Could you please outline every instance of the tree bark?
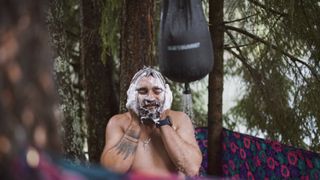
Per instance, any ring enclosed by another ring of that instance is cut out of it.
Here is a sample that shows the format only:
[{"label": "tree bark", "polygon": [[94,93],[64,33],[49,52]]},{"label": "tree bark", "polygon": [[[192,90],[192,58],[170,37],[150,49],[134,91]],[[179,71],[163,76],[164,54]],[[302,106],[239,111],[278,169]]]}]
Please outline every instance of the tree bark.
[{"label": "tree bark", "polygon": [[122,13],[121,26],[120,65],[120,111],[122,112],[126,111],[125,105],[127,96],[126,92],[129,86],[132,76],[140,69],[144,66],[149,66],[154,65],[154,60],[152,53],[153,49],[153,24],[154,4],[154,0],[124,0]]},{"label": "tree bark", "polygon": [[209,0],[209,27],[211,35],[213,45],[214,59],[214,66],[212,71],[209,75],[209,85],[208,124],[208,174],[218,176],[222,175],[221,157],[222,157],[221,135],[222,129],[222,110],[223,76],[223,57],[224,35],[223,14],[224,0]]},{"label": "tree bark", "polygon": [[104,65],[101,56],[102,49],[101,44],[101,40],[99,30],[101,19],[102,1],[81,0],[80,4],[81,22],[81,59],[84,76],[85,101],[86,109],[86,117],[88,136],[88,153],[90,162],[98,163],[105,143],[105,129],[107,122],[110,117],[118,112],[118,105],[117,103],[112,80],[112,74],[113,70],[112,61],[110,57],[106,60]]},{"label": "tree bark", "polygon": [[[63,139],[63,144],[64,154],[70,159],[77,162],[85,160],[85,156],[83,151],[84,141],[84,131],[80,128],[73,128],[76,126],[81,127],[83,115],[82,103],[83,103],[81,94],[82,88],[79,84],[81,82],[71,80],[70,76],[81,76],[80,63],[80,56],[72,56],[68,47],[68,37],[66,32],[70,26],[65,26],[65,20],[68,13],[64,12],[63,8],[65,5],[62,1],[56,0],[49,1],[49,12],[47,18],[49,22],[48,26],[50,31],[51,41],[51,45],[53,48],[55,57],[60,57],[55,59],[55,64],[60,64],[55,69],[55,78],[58,88],[60,104],[63,114],[63,119],[62,123],[64,136]],[[70,65],[71,60],[74,65],[73,71],[69,69]],[[60,68],[62,63],[66,68]],[[70,43],[76,43],[75,41]]]}]

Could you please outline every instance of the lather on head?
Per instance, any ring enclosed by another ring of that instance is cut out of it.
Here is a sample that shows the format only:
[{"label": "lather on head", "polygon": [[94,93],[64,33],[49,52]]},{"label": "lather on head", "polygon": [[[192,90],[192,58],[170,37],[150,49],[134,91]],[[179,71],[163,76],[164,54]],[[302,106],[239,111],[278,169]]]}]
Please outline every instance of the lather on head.
[{"label": "lather on head", "polygon": [[[165,110],[170,108],[171,107],[172,99],[172,93],[168,84],[166,84],[165,80],[161,73],[158,71],[152,68],[148,67],[144,67],[144,68],[138,71],[133,77],[131,81],[131,83],[127,92],[127,101],[126,105],[127,109],[131,110],[137,114],[140,118],[144,118],[140,116],[145,116],[142,114],[148,114],[145,109],[144,109],[139,105],[138,98],[138,92],[137,90],[140,80],[145,77],[151,77],[157,80],[155,82],[154,80],[154,85],[163,89],[164,96],[164,100],[162,104],[161,103],[159,107],[157,111],[157,113],[161,113]],[[158,116],[156,115],[152,114],[154,115],[152,116]],[[155,118],[157,117],[152,117]]]}]

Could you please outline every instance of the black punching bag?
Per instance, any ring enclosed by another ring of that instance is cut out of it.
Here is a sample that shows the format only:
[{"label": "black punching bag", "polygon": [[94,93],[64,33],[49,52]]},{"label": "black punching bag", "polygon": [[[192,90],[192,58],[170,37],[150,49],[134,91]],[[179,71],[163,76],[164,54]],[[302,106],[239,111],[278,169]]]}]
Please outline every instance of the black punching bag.
[{"label": "black punching bag", "polygon": [[213,66],[213,54],[210,34],[209,32],[207,23],[204,16],[201,0],[163,0],[161,12],[159,44],[159,60],[160,70],[165,76],[174,81],[181,82],[189,82],[201,79],[211,71]]}]

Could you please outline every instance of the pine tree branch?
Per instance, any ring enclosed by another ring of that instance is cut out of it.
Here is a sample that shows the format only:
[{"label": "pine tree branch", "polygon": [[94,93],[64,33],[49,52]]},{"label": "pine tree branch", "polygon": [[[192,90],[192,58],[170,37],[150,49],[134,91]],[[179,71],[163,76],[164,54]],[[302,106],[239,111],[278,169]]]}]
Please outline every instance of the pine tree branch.
[{"label": "pine tree branch", "polygon": [[294,65],[298,70],[299,75],[300,74],[304,81],[308,83],[309,85],[310,81],[308,80],[306,80],[308,79],[304,76],[302,71],[298,65],[297,62],[293,61]]},{"label": "pine tree branch", "polygon": [[265,5],[255,0],[248,0],[248,1],[257,6],[260,7],[265,10],[270,12],[274,14],[278,14],[282,16],[287,16],[287,13],[280,12],[273,9],[269,7],[268,7]]},{"label": "pine tree branch", "polygon": [[241,57],[242,56],[238,54],[231,49],[229,48],[225,49],[229,52],[243,63],[243,64],[249,72],[255,83],[256,83],[265,99],[268,99],[265,95],[266,91],[265,93],[263,82],[260,74],[251,66],[247,62],[245,58]]},{"label": "pine tree branch", "polygon": [[234,56],[241,61],[248,70],[252,76],[253,77],[258,77],[256,76],[254,71],[255,71],[253,67],[252,67],[246,62],[245,58],[244,58],[240,55],[233,51],[233,50],[229,48],[225,49],[232,54]]},{"label": "pine tree branch", "polygon": [[243,54],[234,37],[229,31],[226,31],[227,35],[228,35],[235,46],[239,54],[236,53],[229,48],[226,50],[229,52],[235,56],[235,57],[239,59],[248,70],[251,75],[255,81],[259,86],[262,92],[263,92],[263,85],[261,75],[248,63],[246,59],[243,55]]},{"label": "pine tree branch", "polygon": [[239,45],[238,43],[238,46],[232,46],[228,44],[226,44],[225,43],[224,48],[228,48],[233,49],[239,47],[239,48],[244,47],[250,46],[255,44],[258,42],[250,42],[252,43],[243,44]]},{"label": "pine tree branch", "polygon": [[258,15],[258,13],[248,16],[246,16],[246,17],[233,20],[229,21],[224,21],[224,24],[227,24],[241,21],[246,20],[254,16]]},{"label": "pine tree branch", "polygon": [[[233,35],[228,31],[226,31],[227,34],[230,38],[232,42],[235,46],[235,48],[236,48],[238,52],[240,57],[242,58],[240,59],[245,59],[245,57],[243,55],[239,45],[238,44],[235,39]],[[253,69],[250,65],[246,63],[246,66],[247,64],[250,68],[251,69],[252,68]]]},{"label": "pine tree branch", "polygon": [[308,64],[302,60],[301,60],[286,52],[284,50],[277,46],[261,38],[256,35],[242,29],[236,27],[225,25],[225,29],[228,30],[230,30],[238,32],[249,37],[266,45],[278,51],[284,55],[290,58],[290,60],[294,62],[298,62],[301,64],[302,64],[308,68],[316,79],[320,82],[320,78],[318,76],[317,72]]}]

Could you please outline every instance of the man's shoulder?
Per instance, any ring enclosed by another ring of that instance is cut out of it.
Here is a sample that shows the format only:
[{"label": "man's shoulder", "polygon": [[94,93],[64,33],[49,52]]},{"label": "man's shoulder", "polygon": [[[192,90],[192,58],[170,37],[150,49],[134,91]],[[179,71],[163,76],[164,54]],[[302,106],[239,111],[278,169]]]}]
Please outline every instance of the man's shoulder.
[{"label": "man's shoulder", "polygon": [[129,113],[128,112],[124,112],[126,113],[117,114],[113,116],[109,119],[109,123],[108,121],[109,126],[121,126],[129,123],[130,121],[129,122],[130,118],[131,118]]},{"label": "man's shoulder", "polygon": [[172,118],[173,121],[178,122],[176,123],[183,122],[184,120],[188,120],[189,118],[187,114],[181,111],[179,111],[169,110],[168,115],[168,116]]},{"label": "man's shoulder", "polygon": [[130,113],[128,112],[123,113],[117,114],[111,117],[110,120],[123,120],[130,119]]},{"label": "man's shoulder", "polygon": [[182,112],[182,111],[168,110],[168,115],[171,116],[183,117],[187,116],[186,113]]},{"label": "man's shoulder", "polygon": [[177,129],[178,130],[183,127],[184,131],[187,130],[184,128],[189,128],[193,127],[192,124],[191,120],[187,114],[181,111],[177,111],[171,110],[168,112],[168,116],[170,117],[173,124]]}]

